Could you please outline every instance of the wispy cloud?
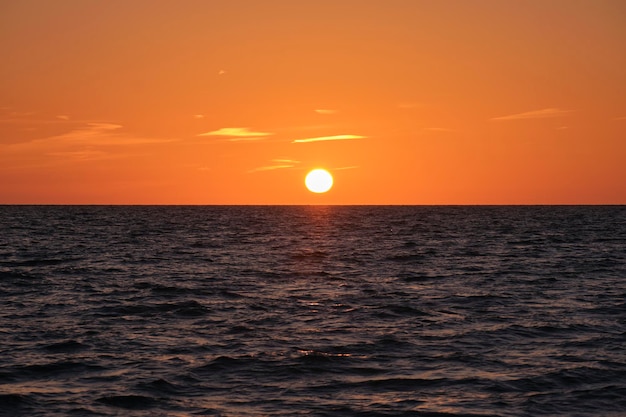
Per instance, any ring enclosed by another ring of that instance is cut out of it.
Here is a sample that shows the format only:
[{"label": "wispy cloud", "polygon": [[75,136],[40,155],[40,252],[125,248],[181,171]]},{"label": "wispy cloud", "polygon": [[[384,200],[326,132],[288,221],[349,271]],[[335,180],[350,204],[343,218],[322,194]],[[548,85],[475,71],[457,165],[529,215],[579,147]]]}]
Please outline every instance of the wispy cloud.
[{"label": "wispy cloud", "polygon": [[247,173],[251,173],[258,172],[274,170],[278,169],[293,168],[294,166],[295,165],[290,165],[284,164],[286,165],[273,165],[260,167],[247,171]]},{"label": "wispy cloud", "polygon": [[106,136],[106,137],[110,136],[111,132],[121,129],[123,126],[118,124],[108,123],[87,123],[86,125],[77,128],[67,133],[46,139],[47,140],[78,140],[82,141],[96,137],[100,138]]},{"label": "wispy cloud", "polygon": [[49,152],[47,155],[64,158],[78,160],[86,161],[90,161],[102,159],[107,159],[111,157],[107,152],[95,150],[77,150],[75,151],[69,151]]},{"label": "wispy cloud", "polygon": [[34,140],[4,145],[3,151],[15,155],[46,155],[64,159],[91,160],[118,157],[123,154],[112,150],[128,146],[172,142],[172,139],[147,138],[133,136],[119,131],[123,126],[111,123],[86,123],[62,134]]},{"label": "wispy cloud", "polygon": [[231,141],[254,140],[258,140],[264,137],[273,135],[273,133],[267,132],[261,132],[253,131],[248,128],[244,127],[229,127],[227,128],[221,128],[217,130],[199,134],[197,135],[202,137],[207,136],[228,137]]},{"label": "wispy cloud", "polygon": [[292,143],[307,143],[323,141],[331,141],[350,140],[354,140],[363,139],[367,136],[353,135],[336,135],[334,136],[326,136],[309,138],[297,139],[293,140]]},{"label": "wispy cloud", "polygon": [[571,110],[566,110],[555,108],[548,108],[544,109],[532,111],[510,115],[492,118],[491,120],[518,120],[527,119],[550,118],[559,117],[563,116],[572,112]]},{"label": "wispy cloud", "polygon": [[85,123],[74,127],[70,130],[64,133],[52,136],[37,139],[26,142],[17,143],[9,145],[13,148],[17,149],[35,147],[39,148],[50,147],[65,147],[73,145],[105,145],[114,142],[117,144],[124,144],[122,137],[117,131],[123,127],[117,124],[93,122],[95,123]]},{"label": "wispy cloud", "polygon": [[300,161],[289,159],[273,159],[272,162],[290,164],[299,164],[300,162]]},{"label": "wispy cloud", "polygon": [[316,109],[315,112],[322,115],[330,115],[337,114],[338,112],[338,110],[330,109]]},{"label": "wispy cloud", "polygon": [[263,166],[249,170],[247,173],[251,173],[267,171],[281,169],[292,168],[301,162],[299,161],[288,159],[274,159],[271,161],[275,164]]},{"label": "wispy cloud", "polygon": [[614,120],[619,121],[626,120],[626,116],[621,116],[623,117],[618,117],[614,118]]},{"label": "wispy cloud", "polygon": [[66,124],[73,124],[84,123],[86,121],[70,120],[69,116],[63,115],[59,115],[52,118],[35,118],[33,113],[23,113],[11,112],[13,113],[0,114],[0,124],[26,125],[35,126],[51,124],[57,124],[61,125]]},{"label": "wispy cloud", "polygon": [[121,125],[109,123],[88,123],[86,126],[78,128],[67,133],[42,140],[41,141],[71,144],[70,143],[94,146],[122,146],[172,142],[172,139],[146,138],[133,136],[117,132],[124,127]]}]

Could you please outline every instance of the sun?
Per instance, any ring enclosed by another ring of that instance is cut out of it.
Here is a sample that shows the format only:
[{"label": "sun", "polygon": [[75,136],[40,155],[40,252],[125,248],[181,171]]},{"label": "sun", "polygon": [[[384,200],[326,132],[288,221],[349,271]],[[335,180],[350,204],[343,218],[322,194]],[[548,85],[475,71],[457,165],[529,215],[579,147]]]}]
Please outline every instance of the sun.
[{"label": "sun", "polygon": [[312,192],[317,193],[324,193],[330,190],[333,184],[333,177],[327,170],[323,169],[314,169],[307,174],[305,180],[305,184],[308,189]]}]

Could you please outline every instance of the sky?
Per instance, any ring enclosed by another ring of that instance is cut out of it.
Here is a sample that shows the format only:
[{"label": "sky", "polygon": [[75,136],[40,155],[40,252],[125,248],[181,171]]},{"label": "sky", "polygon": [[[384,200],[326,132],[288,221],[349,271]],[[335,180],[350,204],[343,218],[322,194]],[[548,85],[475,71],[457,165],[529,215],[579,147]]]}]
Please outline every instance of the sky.
[{"label": "sky", "polygon": [[[0,204],[591,204],[626,204],[626,1],[615,0],[147,0],[0,0]],[[334,175],[334,186],[327,194],[310,193],[303,184],[307,171],[323,167]]]}]

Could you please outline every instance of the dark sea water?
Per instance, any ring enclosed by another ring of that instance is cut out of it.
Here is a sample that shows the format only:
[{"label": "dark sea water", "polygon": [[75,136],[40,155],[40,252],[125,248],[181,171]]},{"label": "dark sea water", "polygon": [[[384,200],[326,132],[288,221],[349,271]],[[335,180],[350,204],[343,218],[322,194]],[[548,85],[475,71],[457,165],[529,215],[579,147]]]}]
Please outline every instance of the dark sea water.
[{"label": "dark sea water", "polygon": [[622,416],[626,415],[626,207],[444,207],[319,207],[199,207],[0,206],[0,416]]}]

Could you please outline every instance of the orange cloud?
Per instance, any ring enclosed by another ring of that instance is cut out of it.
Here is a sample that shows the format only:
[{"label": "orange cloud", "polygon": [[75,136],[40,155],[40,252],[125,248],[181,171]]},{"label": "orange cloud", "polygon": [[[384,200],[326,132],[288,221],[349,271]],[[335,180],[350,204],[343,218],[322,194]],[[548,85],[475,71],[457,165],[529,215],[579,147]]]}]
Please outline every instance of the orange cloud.
[{"label": "orange cloud", "polygon": [[234,138],[233,141],[238,140],[254,140],[272,135],[274,133],[264,132],[258,132],[252,131],[248,128],[242,127],[230,127],[226,128],[221,128],[217,130],[199,134],[196,136],[210,136],[227,137]]},{"label": "orange cloud", "polygon": [[293,140],[292,143],[306,143],[324,141],[350,140],[364,139],[367,136],[353,135],[337,135],[333,136],[328,136],[308,138],[298,139]]},{"label": "orange cloud", "polygon": [[115,157],[113,153],[103,150],[115,147],[173,142],[169,139],[143,138],[118,132],[123,126],[110,123],[88,123],[63,134],[25,142],[3,145],[3,151],[6,153],[28,155],[46,155],[70,159],[87,160],[101,159]]},{"label": "orange cloud", "polygon": [[293,165],[289,165],[286,164],[282,165],[273,165],[260,167],[247,171],[247,173],[252,173],[266,171],[279,169],[292,168],[295,166]]},{"label": "orange cloud", "polygon": [[560,117],[572,112],[573,111],[568,110],[564,110],[556,108],[548,108],[544,109],[532,111],[510,115],[493,118],[490,120],[515,120],[528,119],[547,118]]},{"label": "orange cloud", "polygon": [[289,159],[272,159],[273,165],[269,165],[260,167],[247,171],[247,173],[251,173],[267,171],[281,169],[292,168],[301,162],[300,161]]}]

